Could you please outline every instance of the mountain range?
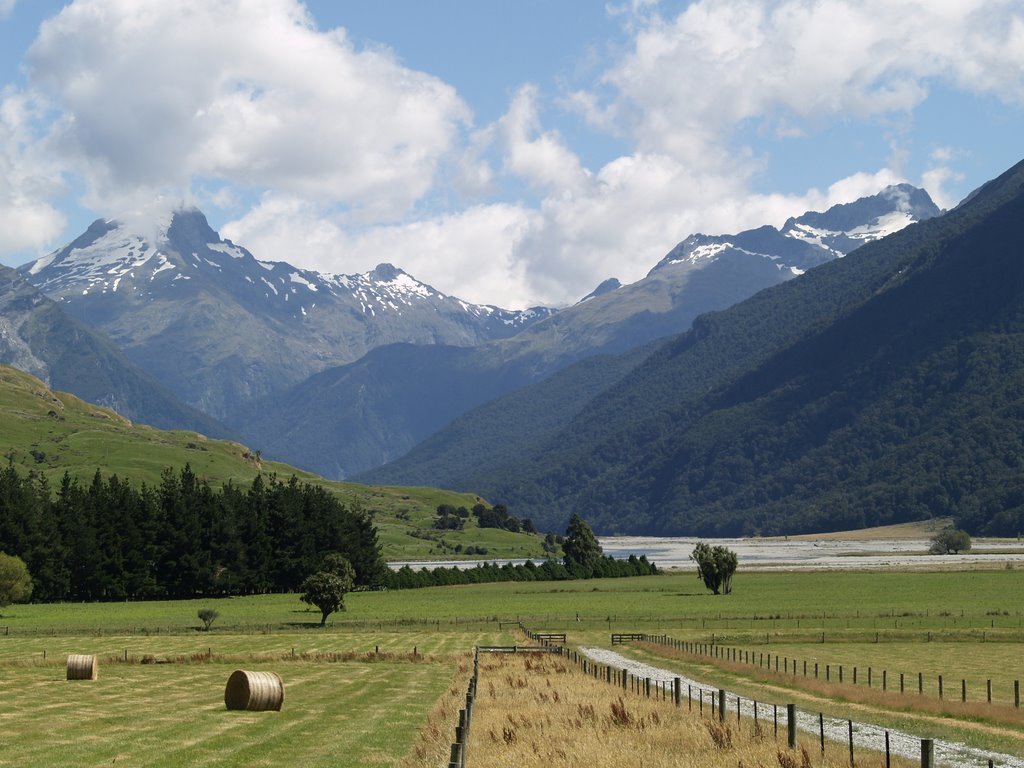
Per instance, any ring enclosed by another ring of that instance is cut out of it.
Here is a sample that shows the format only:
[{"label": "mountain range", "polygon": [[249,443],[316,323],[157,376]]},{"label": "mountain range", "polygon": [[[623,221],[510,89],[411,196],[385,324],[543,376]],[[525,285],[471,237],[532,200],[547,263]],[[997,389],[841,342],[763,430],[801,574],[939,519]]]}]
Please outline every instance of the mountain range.
[{"label": "mountain range", "polygon": [[[281,262],[262,262],[244,248],[220,237],[197,209],[178,210],[141,231],[112,220],[99,220],[72,243],[20,269],[19,290],[30,290],[70,327],[85,329],[109,346],[132,371],[160,384],[179,408],[205,416],[210,432],[235,435],[268,456],[339,479],[395,461],[429,437],[423,451],[441,440],[465,446],[443,428],[476,422],[475,432],[493,435],[490,449],[470,451],[498,463],[499,447],[520,445],[495,429],[468,411],[511,394],[527,413],[541,389],[521,389],[541,382],[544,424],[534,434],[553,435],[589,408],[592,400],[641,369],[660,340],[687,330],[697,318],[788,281],[940,211],[923,191],[902,184],[852,203],[790,219],[781,229],[766,226],[731,235],[693,235],[680,242],[642,280],[626,286],[611,278],[574,306],[514,311],[468,303],[441,293],[387,263],[363,275],[325,275]],[[437,473],[441,457],[430,471],[402,469],[417,462],[397,463],[361,477],[376,482],[384,478],[438,485],[460,482],[459,464]],[[32,365],[31,345],[18,350],[25,365]],[[130,418],[158,422],[137,408]],[[537,424],[537,419],[521,418],[519,425]]]},{"label": "mountain range", "polygon": [[[421,482],[425,472],[446,488],[467,486],[532,518],[544,528],[557,528],[575,511],[602,533],[737,535],[832,530],[948,516],[974,532],[1013,536],[1024,527],[1024,267],[1019,226],[1024,219],[1024,166],[1023,162],[979,190],[951,212],[906,227],[726,309],[701,315],[690,330],[663,341],[639,362],[619,357],[601,362],[608,384],[577,402],[569,390],[584,372],[575,368],[467,414],[397,462],[362,476],[372,482]],[[523,406],[529,402],[562,404],[571,413],[555,420]],[[498,452],[482,445],[499,435],[505,441]],[[689,253],[714,244],[695,242]]]},{"label": "mountain range", "polygon": [[233,423],[249,440],[269,453],[332,477],[349,477],[396,459],[470,409],[519,388],[543,380],[571,364],[593,355],[622,353],[687,329],[698,314],[730,306],[768,286],[777,284],[841,255],[840,246],[869,241],[918,219],[940,213],[925,192],[902,185],[823,214],[810,213],[787,222],[786,234],[770,226],[721,237],[693,236],[676,247],[639,282],[618,287],[609,281],[582,301],[533,324],[513,336],[472,347],[401,345],[376,349],[353,364],[324,370],[264,405],[253,432]]},{"label": "mountain range", "polygon": [[154,234],[142,234],[112,220],[98,220],[70,244],[21,268],[20,273],[76,319],[107,334],[133,362],[156,377],[184,401],[218,419],[244,423],[249,406],[256,400],[282,391],[320,370],[357,360],[373,347],[396,342],[467,346],[510,335],[551,313],[546,309],[514,311],[464,302],[434,290],[387,263],[361,275],[326,275],[279,262],[258,261],[248,250],[220,238],[197,209],[175,211],[146,229]]}]

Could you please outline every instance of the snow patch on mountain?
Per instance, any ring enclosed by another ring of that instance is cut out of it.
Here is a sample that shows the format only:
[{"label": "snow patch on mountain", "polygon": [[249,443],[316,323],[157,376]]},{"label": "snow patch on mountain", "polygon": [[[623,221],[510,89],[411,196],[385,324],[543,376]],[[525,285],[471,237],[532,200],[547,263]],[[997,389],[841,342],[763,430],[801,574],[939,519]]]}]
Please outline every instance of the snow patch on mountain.
[{"label": "snow patch on mountain", "polygon": [[693,234],[677,245],[652,271],[672,265],[683,264],[699,268],[732,254],[760,257],[772,260],[778,269],[797,275],[816,265],[845,255],[864,244],[890,235],[917,221],[926,219],[941,213],[925,191],[908,185],[896,185],[883,190],[878,194],[849,203],[833,206],[823,213],[809,212],[786,221],[781,230],[768,226],[731,235],[715,235]]},{"label": "snow patch on mountain", "polygon": [[173,217],[157,218],[147,224],[148,231],[158,233],[155,240],[113,220],[96,221],[78,240],[21,268],[40,290],[67,301],[94,291],[112,291],[128,286],[154,297],[159,296],[159,275],[177,269],[176,279],[196,278],[203,271],[218,273],[228,290],[248,290],[262,284],[262,299],[276,304],[279,310],[298,318],[307,317],[312,307],[284,310],[288,295],[301,285],[311,292],[329,293],[343,303],[353,301],[363,315],[376,318],[379,313],[400,313],[407,307],[447,304],[451,311],[461,311],[481,320],[499,320],[502,326],[521,327],[553,311],[540,308],[525,311],[510,311],[491,306],[470,304],[445,295],[386,262],[368,272],[354,275],[320,273],[296,268],[288,263],[257,260],[247,249],[220,238],[197,209],[178,210]]},{"label": "snow patch on mountain", "polygon": [[228,242],[216,242],[214,243],[208,243],[207,247],[211,250],[223,253],[235,259],[244,259],[247,253],[233,244]]}]

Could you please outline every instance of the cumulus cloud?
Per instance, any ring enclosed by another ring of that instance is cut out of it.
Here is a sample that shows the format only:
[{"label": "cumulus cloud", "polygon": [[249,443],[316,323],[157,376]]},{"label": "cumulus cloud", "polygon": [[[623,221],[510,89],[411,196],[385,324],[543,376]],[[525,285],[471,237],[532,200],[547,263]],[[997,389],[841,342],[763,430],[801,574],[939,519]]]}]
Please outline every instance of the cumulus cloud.
[{"label": "cumulus cloud", "polygon": [[59,170],[32,140],[34,122],[39,119],[41,107],[28,96],[11,88],[0,91],[0,252],[42,248],[61,232],[67,221],[54,205],[51,200],[64,192],[64,184]]},{"label": "cumulus cloud", "polygon": [[172,4],[131,0],[78,0],[44,23],[29,53],[32,85],[46,92],[64,111],[50,138],[50,147],[87,181],[87,203],[99,209],[159,191],[183,197],[195,179],[211,178],[254,189],[267,189],[344,206],[356,220],[379,220],[402,215],[431,189],[439,160],[453,148],[470,113],[453,88],[433,76],[404,68],[389,50],[357,50],[342,30],[319,32],[303,5],[293,0],[230,3],[189,0]]},{"label": "cumulus cloud", "polygon": [[363,273],[383,262],[393,263],[418,279],[433,284],[435,288],[467,300],[509,307],[528,307],[536,298],[529,275],[525,274],[524,265],[515,258],[516,246],[539,216],[536,212],[521,206],[505,204],[473,205],[461,211],[404,223],[353,229],[342,225],[314,205],[299,199],[270,194],[244,216],[222,227],[222,235],[244,245],[260,257],[284,260],[326,273]]},{"label": "cumulus cloud", "polygon": [[526,84],[515,94],[508,112],[498,123],[504,144],[505,158],[504,165],[507,172],[526,180],[536,187],[561,194],[571,194],[582,190],[590,179],[590,174],[582,167],[579,157],[566,146],[556,131],[542,132],[536,103],[538,94],[536,86]]},{"label": "cumulus cloud", "polygon": [[[620,0],[607,7],[632,42],[610,58],[589,87],[553,94],[531,83],[513,90],[504,116],[478,126],[462,97],[440,78],[408,68],[387,48],[358,48],[342,29],[320,30],[300,0],[143,0],[76,0],[42,26],[28,56],[28,91],[5,93],[0,142],[0,248],[33,244],[62,225],[53,201],[64,193],[62,173],[85,189],[81,203],[102,215],[143,210],[156,198],[214,204],[234,217],[221,231],[262,258],[335,273],[363,271],[388,260],[437,288],[474,301],[515,306],[571,303],[611,275],[627,282],[639,279],[679,240],[694,232],[732,232],[854,199],[901,180],[922,148],[912,146],[914,111],[937,85],[1024,104],[1024,9],[1018,0],[695,0],[671,15],[656,0]],[[774,142],[803,142],[842,121],[891,139],[890,153],[862,171],[790,194],[755,194]],[[573,113],[598,133],[613,134],[625,149],[620,156],[593,162],[561,132],[544,123],[556,109]],[[928,159],[919,179],[942,207],[955,203],[947,189],[959,180],[956,149],[943,147]],[[34,221],[31,237],[11,221]]]},{"label": "cumulus cloud", "polygon": [[923,0],[905,2],[832,0],[765,2],[754,0],[699,0],[671,19],[655,13],[644,17],[631,51],[603,75],[609,98],[599,101],[591,94],[578,94],[577,102],[589,118],[599,124],[614,123],[635,137],[641,150],[665,152],[698,168],[728,161],[722,139],[745,120],[783,120],[790,131],[798,129],[791,121],[817,121],[838,116],[862,118],[912,110],[926,98],[933,79],[1019,103],[1024,100],[1024,17],[1018,0],[976,0],[939,3]]}]

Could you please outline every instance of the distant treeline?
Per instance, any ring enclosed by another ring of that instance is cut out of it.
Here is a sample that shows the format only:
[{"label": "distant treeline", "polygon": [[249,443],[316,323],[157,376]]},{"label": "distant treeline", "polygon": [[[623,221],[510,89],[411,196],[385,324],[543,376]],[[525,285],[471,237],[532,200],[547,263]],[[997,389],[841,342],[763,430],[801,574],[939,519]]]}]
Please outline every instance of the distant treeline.
[{"label": "distant treeline", "polygon": [[630,555],[627,560],[619,560],[607,555],[596,560],[592,569],[586,572],[580,570],[577,563],[571,569],[556,560],[546,560],[539,564],[529,561],[523,564],[507,564],[486,563],[470,568],[446,567],[416,570],[407,565],[395,571],[388,572],[381,583],[389,589],[406,589],[423,587],[513,581],[557,581],[584,578],[610,578],[653,575],[659,573],[657,566],[647,560],[645,556]]},{"label": "distant treeline", "polygon": [[66,474],[54,492],[42,476],[21,477],[11,464],[0,471],[0,550],[25,560],[34,583],[33,601],[181,598],[296,591],[305,577],[318,569],[326,552],[338,552],[353,564],[357,585],[379,585],[387,570],[382,558],[375,528],[365,511],[348,507],[320,486],[258,475],[247,489],[230,483],[215,491],[186,465],[179,473],[166,469],[158,487],[135,487],[113,475],[105,480],[98,471],[86,486]]}]

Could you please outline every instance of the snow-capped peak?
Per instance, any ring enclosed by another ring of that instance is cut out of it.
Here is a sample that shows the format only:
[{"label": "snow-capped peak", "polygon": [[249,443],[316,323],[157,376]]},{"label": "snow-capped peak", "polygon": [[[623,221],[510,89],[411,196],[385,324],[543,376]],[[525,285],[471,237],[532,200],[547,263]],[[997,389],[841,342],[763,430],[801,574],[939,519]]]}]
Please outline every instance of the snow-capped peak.
[{"label": "snow-capped peak", "polygon": [[[114,220],[96,220],[83,235],[65,247],[21,268],[22,273],[47,294],[66,302],[80,302],[85,297],[107,294],[129,302],[178,299],[201,292],[243,303],[250,311],[267,312],[278,318],[306,322],[314,312],[325,318],[334,308],[378,319],[389,314],[403,315],[411,310],[468,314],[490,326],[521,327],[551,313],[540,307],[520,313],[496,307],[468,304],[426,285],[390,263],[382,263],[369,272],[351,275],[323,273],[302,269],[287,263],[257,260],[248,250],[220,237],[197,208],[179,208],[168,216],[138,217],[131,224]],[[137,225],[149,230],[144,233],[135,229]]]}]

